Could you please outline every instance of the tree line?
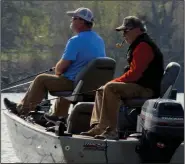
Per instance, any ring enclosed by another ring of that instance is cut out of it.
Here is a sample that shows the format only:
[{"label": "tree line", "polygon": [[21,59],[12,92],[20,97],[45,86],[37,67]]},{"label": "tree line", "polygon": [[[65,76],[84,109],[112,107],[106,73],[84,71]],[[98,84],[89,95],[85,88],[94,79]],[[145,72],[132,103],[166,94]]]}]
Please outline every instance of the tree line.
[{"label": "tree line", "polygon": [[130,15],[135,15],[144,20],[148,29],[148,33],[156,42],[163,52],[165,61],[165,66],[171,61],[177,61],[182,67],[180,75],[176,85],[179,92],[184,92],[184,83],[183,79],[184,75],[184,64],[183,55],[184,51],[183,24],[183,1],[172,0],[170,1],[157,1],[153,0],[149,1],[24,1],[2,0],[1,3],[1,39],[1,69],[2,67],[1,75],[2,79],[1,81],[2,87],[6,84],[17,80],[32,74],[51,67],[60,59],[67,41],[73,34],[69,27],[70,23],[70,18],[66,15],[66,11],[73,10],[79,7],[87,7],[91,9],[95,16],[95,21],[94,30],[98,32],[101,35],[105,42],[107,56],[114,58],[117,62],[115,77],[121,75],[123,72],[124,65],[126,62],[127,45],[120,49],[116,48],[115,44],[122,41],[122,37],[120,33],[115,32],[115,27],[119,26],[122,22],[124,17]]}]

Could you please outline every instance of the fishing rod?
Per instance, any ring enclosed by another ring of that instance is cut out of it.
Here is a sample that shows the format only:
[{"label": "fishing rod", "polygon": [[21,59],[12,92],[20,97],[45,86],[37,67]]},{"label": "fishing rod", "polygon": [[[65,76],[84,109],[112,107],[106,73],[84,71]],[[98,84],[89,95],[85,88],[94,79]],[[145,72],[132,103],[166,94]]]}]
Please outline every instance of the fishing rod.
[{"label": "fishing rod", "polygon": [[31,81],[21,84],[10,87],[2,89],[1,92],[4,91],[12,89],[18,87],[28,84],[33,82],[34,81]]},{"label": "fishing rod", "polygon": [[[55,68],[54,66],[53,68],[51,68],[47,70],[40,72],[36,74],[34,74],[30,76],[28,76],[24,78],[14,82],[7,84],[6,87],[8,87],[9,86],[17,83],[25,80],[38,75],[44,73],[53,71]],[[4,88],[3,90],[5,90],[6,89],[6,90],[9,88]],[[2,91],[2,90],[1,90],[1,91]]]}]

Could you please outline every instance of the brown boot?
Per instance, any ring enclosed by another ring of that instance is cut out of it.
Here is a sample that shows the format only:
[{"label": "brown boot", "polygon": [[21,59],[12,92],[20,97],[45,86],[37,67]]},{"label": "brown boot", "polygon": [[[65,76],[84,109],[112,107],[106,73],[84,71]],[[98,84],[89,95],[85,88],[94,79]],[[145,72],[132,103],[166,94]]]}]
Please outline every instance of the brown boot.
[{"label": "brown boot", "polygon": [[115,140],[119,140],[119,138],[118,133],[116,129],[112,129],[108,127],[107,127],[105,131],[101,134],[99,135],[97,135],[93,138],[98,139],[106,139]]},{"label": "brown boot", "polygon": [[93,127],[93,128],[86,132],[81,132],[80,135],[92,136],[93,138],[95,135],[99,135],[106,129],[102,128],[101,128],[97,125]]}]

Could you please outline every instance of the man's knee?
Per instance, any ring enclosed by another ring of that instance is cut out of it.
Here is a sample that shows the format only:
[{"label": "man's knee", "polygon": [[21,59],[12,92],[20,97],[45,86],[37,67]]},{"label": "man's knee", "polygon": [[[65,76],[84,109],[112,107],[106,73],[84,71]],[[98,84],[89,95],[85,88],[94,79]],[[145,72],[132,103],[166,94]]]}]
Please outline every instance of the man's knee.
[{"label": "man's knee", "polygon": [[[110,82],[108,83],[104,86],[104,90],[107,90],[116,91],[116,90],[118,87],[118,83],[114,82]],[[124,84],[124,83],[123,82],[123,84]]]},{"label": "man's knee", "polygon": [[108,90],[114,87],[115,86],[114,83],[111,82],[106,84],[105,83],[104,90]]},{"label": "man's knee", "polygon": [[39,82],[43,82],[46,78],[48,75],[46,74],[41,74],[37,76],[36,77],[34,81]]}]

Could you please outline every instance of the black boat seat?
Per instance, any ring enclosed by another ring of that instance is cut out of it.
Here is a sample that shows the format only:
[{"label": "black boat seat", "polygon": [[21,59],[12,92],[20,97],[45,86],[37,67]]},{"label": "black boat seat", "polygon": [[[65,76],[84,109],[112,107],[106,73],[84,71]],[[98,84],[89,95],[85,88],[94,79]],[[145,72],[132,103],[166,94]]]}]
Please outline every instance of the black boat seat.
[{"label": "black boat seat", "polygon": [[[94,104],[94,102],[80,102],[76,104],[70,114],[67,120],[67,132],[70,133],[74,134],[78,134],[81,132],[88,131],[90,128],[90,121],[93,108]],[[131,123],[133,124],[135,116],[136,118],[137,116],[137,115],[135,111],[132,112],[132,111],[130,108],[128,112],[128,110],[121,111],[121,109],[118,116],[118,128],[119,130],[123,130],[123,125],[128,127],[128,125],[130,129],[131,127]],[[127,117],[132,117],[131,119]]]},{"label": "black boat seat", "polygon": [[161,84],[160,98],[170,98],[168,97],[172,95],[171,94],[173,87],[175,84],[177,80],[180,73],[181,68],[180,64],[179,64],[175,62],[170,62],[166,67],[166,69],[165,69],[161,83]]},{"label": "black boat seat", "polygon": [[[71,93],[64,91],[51,92],[49,93],[53,96],[61,96],[70,101],[74,104],[78,102],[91,101],[89,102],[94,101],[95,95],[95,91],[94,93],[92,92],[90,93],[89,91],[97,89],[108,82],[112,80],[114,75],[116,64],[115,60],[111,58],[107,57],[101,57],[97,58],[88,63],[79,73],[76,77],[74,81],[74,89]],[[80,95],[70,96],[71,95],[78,94],[80,93],[84,93]],[[86,92],[88,92],[89,93],[84,94]]]},{"label": "black boat seat", "polygon": [[76,104],[71,112],[71,113],[68,118],[67,121],[67,132],[70,133],[74,134],[78,134],[83,131],[88,131],[90,126],[90,120],[92,111],[94,104],[94,102],[81,102]]},{"label": "black boat seat", "polygon": [[[144,102],[148,100],[148,98],[136,98],[134,99],[129,99],[131,100],[125,99],[126,100],[122,99],[122,101],[123,101],[125,105],[124,106],[135,108],[134,107],[138,108],[136,107],[141,107],[144,103]],[[176,100],[177,90],[176,89],[172,89],[170,94],[169,92],[167,98]]]},{"label": "black boat seat", "polygon": [[[77,104],[73,109],[71,113],[71,115],[69,115],[68,122],[68,132],[71,133],[77,134],[83,131],[85,131],[89,129],[90,127],[89,128],[90,119],[94,103],[95,102],[82,102],[84,103]],[[164,72],[164,73],[161,84],[161,91],[160,98],[170,98],[170,97],[172,93],[172,89],[178,77],[180,70],[180,66],[178,63],[172,62],[168,64]],[[130,111],[127,112],[128,113],[130,114],[130,112],[133,109],[137,108],[141,108],[145,101],[149,99],[147,98],[137,98],[133,99],[127,99],[123,100],[123,104],[126,110],[127,107]],[[126,125],[123,123],[125,119],[123,117],[125,116],[126,112],[125,112],[120,111],[119,115],[119,119],[118,121],[120,128],[119,126],[119,130],[121,130],[125,129],[124,125]],[[137,122],[137,111],[135,112],[133,111],[131,115],[132,115],[132,121],[133,123],[133,119],[136,118],[135,123]],[[81,115],[82,117],[79,116]],[[84,113],[85,111],[85,115]]]},{"label": "black boat seat", "polygon": [[[170,99],[176,97],[175,95],[174,97],[174,93],[177,94],[177,91],[174,89],[173,88],[175,84],[175,83],[178,78],[180,71],[181,67],[178,63],[174,62],[170,62],[166,67],[166,68],[163,75],[161,83],[161,90],[159,98],[168,99]],[[146,100],[148,100],[148,98],[141,98],[137,99],[137,98],[135,99],[123,100],[123,102],[124,106],[129,108],[134,109],[135,107],[135,110],[131,116],[132,118],[132,124],[128,129],[125,125],[124,127],[124,123],[119,125],[122,125],[118,128],[120,128],[120,131],[125,131],[125,127],[128,130],[132,129],[130,130],[136,129],[137,115],[140,113],[142,105],[143,105]],[[125,115],[124,111],[123,113],[122,111],[123,115]],[[120,121],[122,120],[120,116]],[[134,124],[133,122],[134,120]]]},{"label": "black boat seat", "polygon": [[[175,89],[174,91],[173,89],[173,85],[174,86],[176,81],[178,78],[180,71],[181,67],[178,63],[174,62],[170,62],[166,67],[166,69],[165,69],[161,83],[161,90],[159,99],[160,98],[171,98],[173,93],[173,90],[175,93]],[[126,100],[128,99],[122,99],[124,102],[125,106],[132,107],[141,107],[148,98],[134,98],[136,99],[132,99]]]}]

